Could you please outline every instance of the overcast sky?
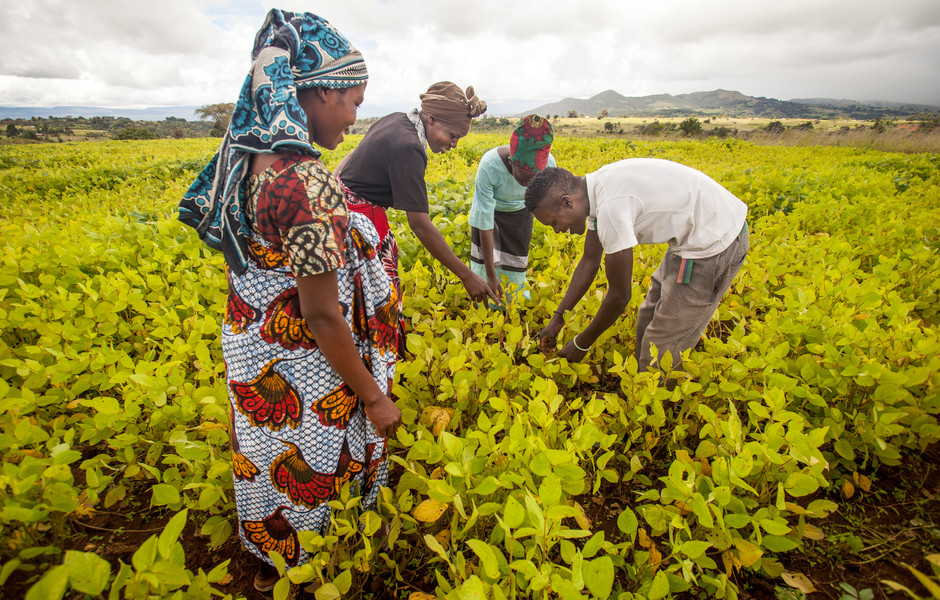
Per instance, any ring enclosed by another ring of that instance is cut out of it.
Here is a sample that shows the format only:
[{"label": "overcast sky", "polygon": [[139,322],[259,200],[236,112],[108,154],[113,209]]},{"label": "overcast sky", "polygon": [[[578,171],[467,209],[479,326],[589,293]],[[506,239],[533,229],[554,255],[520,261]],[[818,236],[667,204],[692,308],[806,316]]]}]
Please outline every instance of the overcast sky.
[{"label": "overcast sky", "polygon": [[[586,98],[610,88],[626,96],[687,93],[723,89],[778,99],[817,97],[892,101],[940,105],[940,0],[785,0],[765,3],[752,0],[581,0],[572,2],[495,0],[340,0],[335,2],[287,0],[276,5],[286,10],[318,12],[363,51],[371,75],[361,116],[418,105],[417,95],[433,82],[447,79],[462,86],[473,85],[479,96],[491,104],[491,113],[513,112],[570,97]],[[195,106],[234,100],[248,70],[252,40],[271,4],[248,0],[5,0],[0,3],[0,106],[49,106],[71,105],[116,107]]]}]

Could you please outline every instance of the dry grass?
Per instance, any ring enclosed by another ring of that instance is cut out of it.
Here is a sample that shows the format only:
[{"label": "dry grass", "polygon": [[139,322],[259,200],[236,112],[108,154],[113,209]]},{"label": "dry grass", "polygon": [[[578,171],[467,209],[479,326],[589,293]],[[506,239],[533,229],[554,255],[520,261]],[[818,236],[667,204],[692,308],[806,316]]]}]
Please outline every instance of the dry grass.
[{"label": "dry grass", "polygon": [[[658,135],[643,135],[639,130],[654,123],[678,126],[687,117],[661,118],[621,117],[602,119],[586,118],[560,118],[553,121],[556,134],[577,137],[604,137],[653,140],[707,139],[716,135],[715,130],[724,127],[725,137],[741,139],[762,145],[807,146],[820,145],[854,147],[901,153],[940,153],[940,128],[921,130],[905,122],[890,124],[883,132],[872,129],[873,122],[842,119],[830,120],[747,118],[699,118],[703,132],[693,138],[686,137],[679,131],[665,132]],[[767,132],[767,124],[777,120],[787,129],[779,133]],[[612,132],[604,129],[608,121],[613,128]]]},{"label": "dry grass", "polygon": [[908,129],[893,128],[880,132],[867,128],[859,128],[846,131],[804,131],[790,130],[777,134],[757,132],[745,137],[748,141],[763,145],[809,146],[816,145],[855,147],[890,152],[915,153],[940,153],[940,128],[924,131],[912,131]]}]

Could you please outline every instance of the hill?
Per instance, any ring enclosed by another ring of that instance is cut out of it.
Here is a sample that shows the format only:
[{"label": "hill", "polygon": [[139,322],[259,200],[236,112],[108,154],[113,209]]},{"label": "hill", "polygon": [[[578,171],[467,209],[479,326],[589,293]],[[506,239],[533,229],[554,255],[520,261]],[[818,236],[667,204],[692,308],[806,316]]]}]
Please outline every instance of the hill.
[{"label": "hill", "polygon": [[921,105],[870,101],[866,103],[849,100],[837,100],[821,98],[786,101],[770,98],[748,96],[739,92],[719,89],[712,91],[676,95],[662,94],[637,97],[627,97],[613,90],[607,90],[587,99],[567,98],[519,113],[515,116],[533,113],[565,116],[573,112],[593,117],[606,108],[610,117],[663,117],[693,115],[705,116],[720,115],[736,117],[791,118],[844,118],[867,119],[903,117],[920,112],[940,113],[940,107]]}]

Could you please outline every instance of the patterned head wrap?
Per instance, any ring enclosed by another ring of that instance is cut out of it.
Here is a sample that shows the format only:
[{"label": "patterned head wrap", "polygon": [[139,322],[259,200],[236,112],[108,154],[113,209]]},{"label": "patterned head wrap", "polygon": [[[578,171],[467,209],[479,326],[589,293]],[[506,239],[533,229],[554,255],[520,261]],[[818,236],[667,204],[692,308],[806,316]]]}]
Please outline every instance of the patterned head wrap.
[{"label": "patterned head wrap", "polygon": [[425,93],[420,95],[421,105],[421,111],[432,116],[461,137],[469,133],[472,119],[486,112],[486,103],[477,97],[472,86],[467,87],[465,92],[451,82],[445,81],[433,84]]},{"label": "patterned head wrap", "polygon": [[252,65],[235,106],[229,126],[219,150],[183,197],[179,207],[179,220],[195,228],[203,241],[211,247],[222,251],[230,268],[241,275],[247,265],[247,230],[238,196],[241,182],[246,175],[249,153],[291,151],[320,156],[310,142],[306,116],[298,102],[297,89],[320,87],[336,89],[358,86],[366,82],[368,75],[362,55],[349,41],[325,20],[311,13],[295,13],[272,8],[256,37],[252,55]]},{"label": "patterned head wrap", "polygon": [[539,115],[531,114],[522,118],[519,124],[512,134],[510,140],[510,160],[515,163],[532,171],[540,171],[546,167],[551,145],[553,141],[553,131],[550,122]]}]

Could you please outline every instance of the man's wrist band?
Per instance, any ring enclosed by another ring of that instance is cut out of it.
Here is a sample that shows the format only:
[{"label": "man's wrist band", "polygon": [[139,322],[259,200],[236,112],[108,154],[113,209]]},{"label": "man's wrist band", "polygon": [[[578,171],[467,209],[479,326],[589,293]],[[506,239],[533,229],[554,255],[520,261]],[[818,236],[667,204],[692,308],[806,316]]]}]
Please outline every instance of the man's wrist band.
[{"label": "man's wrist band", "polygon": [[577,349],[582,352],[586,352],[590,350],[592,346],[588,346],[588,348],[581,348],[577,342],[577,335],[575,335],[572,340],[572,342],[576,348]]}]

